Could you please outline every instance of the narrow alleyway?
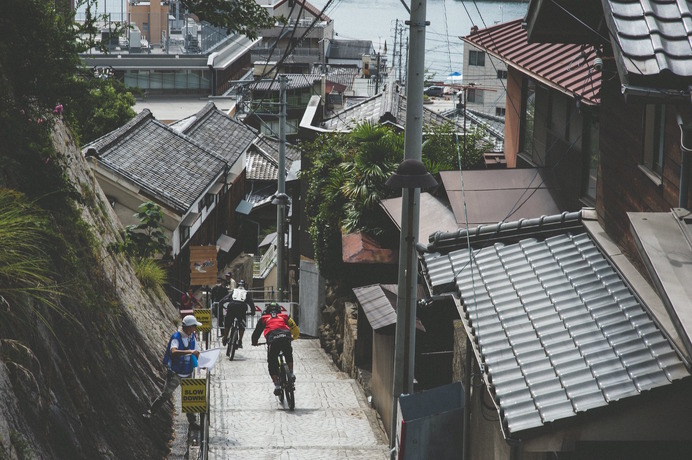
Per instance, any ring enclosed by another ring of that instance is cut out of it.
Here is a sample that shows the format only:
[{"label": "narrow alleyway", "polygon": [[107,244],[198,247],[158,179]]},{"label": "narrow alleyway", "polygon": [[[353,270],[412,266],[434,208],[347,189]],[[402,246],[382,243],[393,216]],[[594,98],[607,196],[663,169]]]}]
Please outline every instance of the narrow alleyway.
[{"label": "narrow alleyway", "polygon": [[[208,458],[212,460],[243,459],[315,459],[338,458],[370,460],[388,458],[388,441],[377,414],[368,404],[363,391],[357,382],[339,370],[322,349],[317,339],[300,339],[293,342],[296,380],[296,408],[292,412],[273,395],[273,385],[267,371],[265,346],[251,347],[249,328],[244,341],[244,348],[238,350],[232,362],[223,353],[211,375],[210,399],[211,403]],[[201,458],[200,446],[189,449],[189,459]],[[221,346],[220,340],[214,338],[209,348]]]}]

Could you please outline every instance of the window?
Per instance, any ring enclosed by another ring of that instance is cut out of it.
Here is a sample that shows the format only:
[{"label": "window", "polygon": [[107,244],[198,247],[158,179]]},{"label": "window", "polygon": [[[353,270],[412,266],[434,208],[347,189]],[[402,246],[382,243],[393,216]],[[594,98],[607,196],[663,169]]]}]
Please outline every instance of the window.
[{"label": "window", "polygon": [[188,226],[181,226],[180,229],[180,240],[181,244],[187,241],[190,237],[190,227]]},{"label": "window", "polygon": [[469,65],[472,66],[485,66],[485,53],[482,51],[478,51],[470,50],[469,53]]},{"label": "window", "polygon": [[497,79],[502,79],[506,80],[508,75],[507,70],[497,70]]},{"label": "window", "polygon": [[483,92],[482,90],[478,90],[471,88],[469,88],[467,92],[467,102],[472,103],[482,104],[483,102]]},{"label": "window", "polygon": [[665,113],[665,106],[660,104],[647,104],[644,116],[644,147],[642,159],[642,170],[654,180],[660,184],[663,167],[664,141]]},{"label": "window", "polygon": [[534,119],[535,111],[536,89],[535,81],[526,78],[523,83],[522,94],[522,115],[520,133],[520,151],[529,158],[533,159],[534,141]]},{"label": "window", "polygon": [[502,107],[497,107],[496,106],[495,111],[496,116],[504,117],[505,115],[506,109]]}]

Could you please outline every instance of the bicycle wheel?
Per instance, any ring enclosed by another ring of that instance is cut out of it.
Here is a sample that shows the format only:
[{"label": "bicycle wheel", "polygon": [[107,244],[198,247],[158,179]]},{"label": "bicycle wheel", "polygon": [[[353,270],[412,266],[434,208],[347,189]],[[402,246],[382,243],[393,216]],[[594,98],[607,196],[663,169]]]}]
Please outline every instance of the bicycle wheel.
[{"label": "bicycle wheel", "polygon": [[284,390],[287,377],[285,373],[285,370],[283,366],[280,367],[279,378],[279,382],[281,389],[281,391],[278,397],[281,403],[283,404],[284,400]]},{"label": "bicycle wheel", "polygon": [[229,339],[230,353],[230,360],[234,359],[235,352],[237,347],[239,331],[235,326],[231,332],[231,338]]},{"label": "bicycle wheel", "polygon": [[226,347],[226,356],[229,357],[230,357],[231,350],[233,349],[233,330],[232,328],[229,332],[228,341]]},{"label": "bicycle wheel", "polygon": [[288,383],[284,391],[286,396],[286,400],[288,404],[288,406],[290,410],[294,410],[295,406],[294,388],[292,383]]},{"label": "bicycle wheel", "polygon": [[287,364],[282,365],[282,375],[284,376],[283,387],[283,391],[285,394],[286,400],[291,411],[295,408],[294,385],[290,377],[290,370]]}]

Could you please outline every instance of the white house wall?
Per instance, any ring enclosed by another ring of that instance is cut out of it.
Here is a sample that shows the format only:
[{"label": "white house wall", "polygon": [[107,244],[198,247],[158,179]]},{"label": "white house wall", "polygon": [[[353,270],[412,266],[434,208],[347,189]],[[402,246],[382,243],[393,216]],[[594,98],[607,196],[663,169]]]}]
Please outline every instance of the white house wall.
[{"label": "white house wall", "polygon": [[469,66],[469,54],[471,50],[478,51],[483,51],[473,45],[465,41],[464,46],[463,70],[462,79],[464,85],[468,85],[472,83],[481,88],[487,89],[483,92],[483,103],[467,102],[467,108],[477,110],[492,115],[496,115],[496,108],[505,109],[506,91],[506,79],[501,80],[497,78],[497,71],[507,71],[507,65],[502,61],[485,53],[485,66]]}]

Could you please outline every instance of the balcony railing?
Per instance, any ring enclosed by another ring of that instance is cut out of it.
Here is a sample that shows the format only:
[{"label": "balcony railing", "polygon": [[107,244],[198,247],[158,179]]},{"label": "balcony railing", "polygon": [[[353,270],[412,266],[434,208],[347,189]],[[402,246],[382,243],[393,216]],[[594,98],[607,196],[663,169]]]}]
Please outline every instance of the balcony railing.
[{"label": "balcony railing", "polygon": [[[251,50],[251,58],[253,62],[262,61],[277,61],[283,57],[286,50],[285,48],[275,48],[272,50],[270,46],[265,47],[256,47]],[[312,64],[319,62],[321,58],[320,50],[316,49],[306,48],[295,48],[291,54],[291,62],[307,63]]]}]

